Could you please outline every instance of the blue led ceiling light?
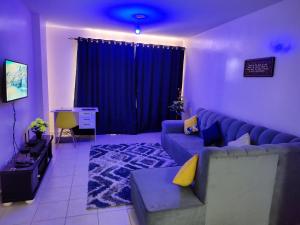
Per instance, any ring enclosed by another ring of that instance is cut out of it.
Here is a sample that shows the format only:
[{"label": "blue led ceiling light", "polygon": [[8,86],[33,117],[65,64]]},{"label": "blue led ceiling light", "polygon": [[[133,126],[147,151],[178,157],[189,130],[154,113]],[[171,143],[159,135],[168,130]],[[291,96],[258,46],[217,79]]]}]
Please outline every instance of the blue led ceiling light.
[{"label": "blue led ceiling light", "polygon": [[149,5],[139,4],[123,4],[125,5],[121,5],[113,6],[105,10],[107,16],[116,21],[123,23],[134,25],[150,25],[158,23],[164,21],[167,17],[166,13],[162,10],[158,8]]},{"label": "blue led ceiling light", "polygon": [[141,22],[147,19],[147,15],[139,13],[137,14],[132,15],[134,19],[138,20],[137,21],[137,22]]}]

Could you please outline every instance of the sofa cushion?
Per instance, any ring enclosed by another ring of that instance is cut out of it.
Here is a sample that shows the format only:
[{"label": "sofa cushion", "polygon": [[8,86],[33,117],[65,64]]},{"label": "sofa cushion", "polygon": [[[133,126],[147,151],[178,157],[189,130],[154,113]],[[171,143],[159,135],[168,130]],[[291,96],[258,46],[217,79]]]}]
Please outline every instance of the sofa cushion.
[{"label": "sofa cushion", "polygon": [[271,144],[289,143],[291,141],[296,138],[295,136],[283,133],[280,133],[276,135],[273,139]]},{"label": "sofa cushion", "polygon": [[246,145],[250,145],[250,137],[249,133],[247,133],[243,135],[237,139],[233,141],[228,142],[228,146],[240,147]]},{"label": "sofa cushion", "polygon": [[237,139],[237,135],[239,131],[246,123],[242,121],[236,120],[232,120],[232,124],[231,122],[226,133],[226,142],[228,145],[228,142],[232,141]]},{"label": "sofa cushion", "polygon": [[180,134],[172,133],[174,134],[169,134],[168,136],[170,139],[171,140],[177,144],[182,146],[183,147],[187,149],[196,149],[194,150],[201,148],[203,145],[204,147],[203,139],[198,136],[194,135],[188,135]]},{"label": "sofa cushion", "polygon": [[199,130],[198,129],[197,120],[197,116],[194,116],[190,118],[185,120],[184,123],[184,133],[188,135],[189,135],[193,134],[198,133]]},{"label": "sofa cushion", "polygon": [[168,143],[168,147],[166,150],[171,157],[175,160],[178,165],[182,165],[195,154],[199,154],[202,150],[204,146],[203,141],[199,136],[195,135],[187,135],[176,133],[170,133],[165,135],[166,141]]},{"label": "sofa cushion", "polygon": [[186,188],[180,187],[172,183],[172,180],[180,168],[181,167],[170,167],[168,168],[142,169],[131,172],[131,181],[136,187],[143,201],[145,208],[148,212],[155,212],[165,210],[179,209],[193,207],[203,205],[200,201],[194,194],[190,187]]},{"label": "sofa cushion", "polygon": [[258,145],[269,144],[271,144],[273,139],[274,139],[275,136],[279,134],[279,132],[271,129],[265,129],[260,135],[258,141]]},{"label": "sofa cushion", "polygon": [[[299,142],[300,144],[300,138],[298,137],[293,138],[290,142],[289,140],[289,143],[298,143]],[[284,143],[283,141],[282,143]]]},{"label": "sofa cushion", "polygon": [[215,122],[208,128],[201,131],[203,137],[204,143],[205,146],[216,145],[221,145],[222,140],[222,136],[220,131],[219,122]]}]

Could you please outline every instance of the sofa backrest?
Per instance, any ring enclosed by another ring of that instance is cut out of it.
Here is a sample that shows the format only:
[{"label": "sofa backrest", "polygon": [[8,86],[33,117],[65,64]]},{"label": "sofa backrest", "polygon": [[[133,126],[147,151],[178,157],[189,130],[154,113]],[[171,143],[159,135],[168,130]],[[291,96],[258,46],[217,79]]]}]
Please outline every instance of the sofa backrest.
[{"label": "sofa backrest", "polygon": [[225,145],[230,141],[234,140],[246,133],[250,133],[251,143],[253,145],[276,144],[283,143],[287,143],[300,142],[300,138],[293,135],[283,133],[270,129],[261,126],[257,126],[247,123],[243,121],[232,118],[206,109],[201,108],[197,110],[198,121],[199,127],[200,125],[200,130],[207,128],[215,122],[219,121],[222,133],[224,144]]}]

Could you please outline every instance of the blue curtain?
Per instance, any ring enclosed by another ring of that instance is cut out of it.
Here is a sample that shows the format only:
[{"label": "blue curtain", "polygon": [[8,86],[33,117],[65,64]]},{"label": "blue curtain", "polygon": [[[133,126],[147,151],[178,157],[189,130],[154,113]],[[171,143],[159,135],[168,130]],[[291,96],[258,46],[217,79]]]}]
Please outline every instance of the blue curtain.
[{"label": "blue curtain", "polygon": [[169,107],[177,98],[182,85],[182,78],[184,55],[184,48],[137,44],[121,42],[97,40],[78,38],[77,63],[77,68],[74,103],[74,107],[99,107],[99,112],[97,115],[97,134],[114,133],[119,133],[134,134],[138,132],[142,132],[159,131],[163,120],[175,118],[175,114],[169,111]]},{"label": "blue curtain", "polygon": [[136,84],[134,68],[134,45],[129,43],[110,41],[94,40],[78,38],[77,65],[77,69],[75,93],[74,104],[75,107],[99,107],[99,113],[97,113],[97,133],[123,133],[134,134],[137,130],[136,93]]},{"label": "blue curtain", "polygon": [[136,58],[135,62],[137,85],[137,108],[138,132],[161,131],[161,123],[163,120],[175,118],[175,114],[171,112],[168,107],[172,104],[173,101],[177,99],[182,85],[182,80],[184,56],[184,48],[178,47],[170,47],[138,44],[136,47]]}]

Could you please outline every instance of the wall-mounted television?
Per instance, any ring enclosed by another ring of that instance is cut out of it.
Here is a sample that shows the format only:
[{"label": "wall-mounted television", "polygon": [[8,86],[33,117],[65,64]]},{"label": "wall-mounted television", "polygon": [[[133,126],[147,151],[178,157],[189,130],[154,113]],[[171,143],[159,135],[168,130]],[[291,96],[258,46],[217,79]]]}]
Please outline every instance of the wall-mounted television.
[{"label": "wall-mounted television", "polygon": [[28,65],[10,60],[5,60],[4,63],[4,102],[8,102],[28,97]]}]

